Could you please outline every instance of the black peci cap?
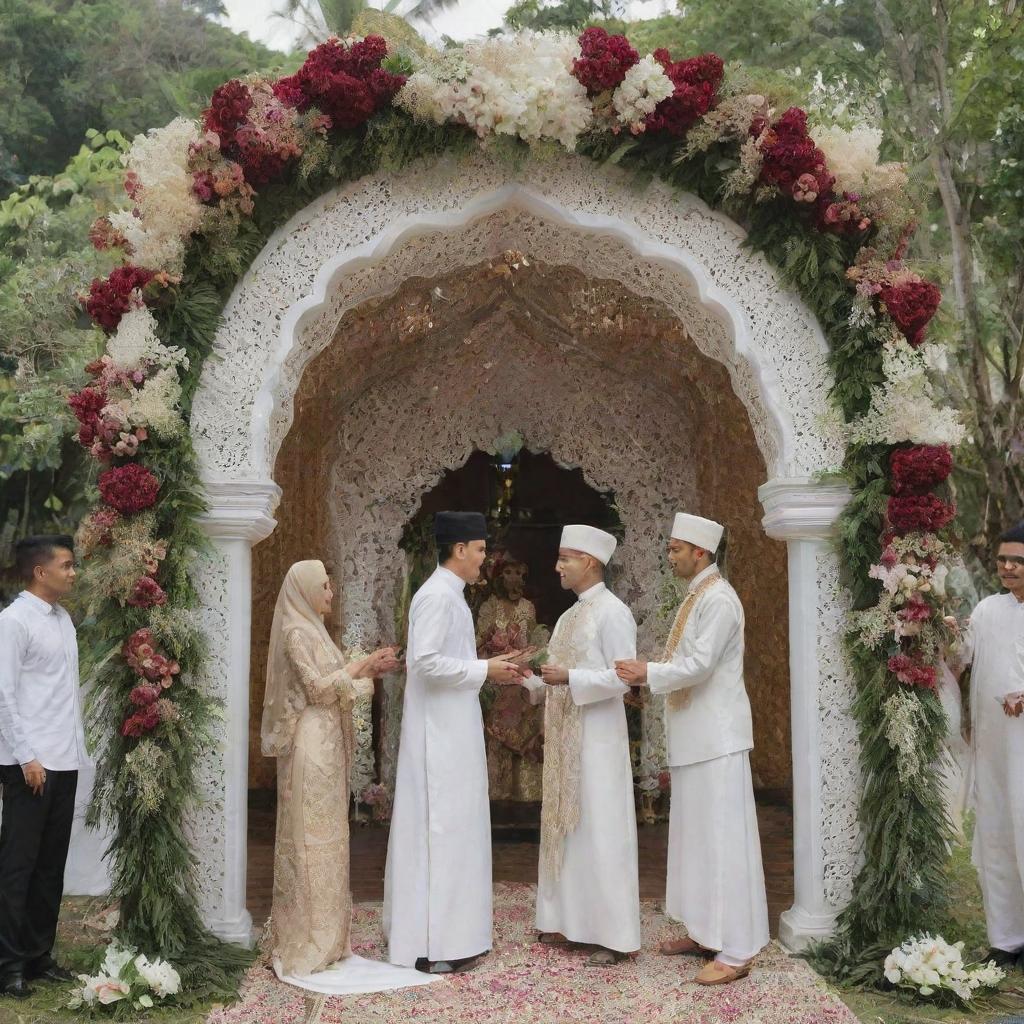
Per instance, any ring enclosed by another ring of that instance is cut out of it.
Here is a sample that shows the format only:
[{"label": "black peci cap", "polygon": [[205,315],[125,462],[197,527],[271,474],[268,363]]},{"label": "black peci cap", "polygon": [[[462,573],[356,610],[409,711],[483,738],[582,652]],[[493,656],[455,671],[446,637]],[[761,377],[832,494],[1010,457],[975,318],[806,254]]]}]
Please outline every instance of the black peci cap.
[{"label": "black peci cap", "polygon": [[440,544],[452,544],[487,539],[487,526],[485,516],[479,512],[442,511],[435,514],[434,523],[434,539]]}]

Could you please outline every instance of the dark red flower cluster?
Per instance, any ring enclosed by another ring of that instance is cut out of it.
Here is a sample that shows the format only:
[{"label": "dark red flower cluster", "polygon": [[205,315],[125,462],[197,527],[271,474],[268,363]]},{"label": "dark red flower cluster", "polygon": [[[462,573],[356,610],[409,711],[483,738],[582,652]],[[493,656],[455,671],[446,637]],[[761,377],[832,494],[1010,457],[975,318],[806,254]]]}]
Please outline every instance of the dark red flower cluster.
[{"label": "dark red flower cluster", "polygon": [[953,460],[949,447],[945,445],[920,445],[894,450],[890,456],[890,467],[893,493],[900,495],[923,494],[945,481],[952,472]]},{"label": "dark red flower cluster", "polygon": [[122,646],[122,655],[129,666],[137,675],[151,683],[158,684],[160,688],[167,689],[172,685],[173,677],[179,673],[180,669],[178,662],[161,653],[155,644],[151,629],[144,628],[136,631]]},{"label": "dark red flower cluster", "polygon": [[[760,178],[763,183],[777,186],[784,194],[798,201],[814,205],[821,210],[827,209],[833,198],[834,178],[828,173],[825,157],[807,132],[807,114],[801,108],[793,107],[786,111],[776,123],[768,127],[760,144],[763,161]],[[759,136],[767,125],[759,119],[754,122],[751,132]]]},{"label": "dark red flower cluster", "polygon": [[893,530],[898,534],[917,532],[935,533],[939,531],[952,521],[956,513],[956,507],[945,502],[934,494],[894,495],[888,499],[887,514],[888,520]]},{"label": "dark red flower cluster", "polygon": [[[299,155],[299,150],[294,147],[282,149],[264,132],[249,122],[248,116],[254,102],[250,90],[238,80],[232,80],[217,89],[211,99],[211,105],[204,112],[204,127],[219,136],[221,153],[241,166],[245,181],[250,185],[263,185],[279,178],[292,157]],[[206,202],[214,196],[213,175],[208,173],[194,177],[196,194]]]},{"label": "dark red flower cluster", "polygon": [[225,150],[235,144],[235,132],[244,123],[253,103],[252,97],[247,87],[236,78],[217,88],[212,95],[210,105],[203,113],[203,121],[205,129],[216,133],[220,139],[221,149]]},{"label": "dark red flower cluster", "polygon": [[167,600],[167,594],[154,579],[148,575],[141,577],[136,583],[131,594],[127,599],[126,603],[130,606],[143,609],[166,604]]},{"label": "dark red flower cluster", "polygon": [[314,106],[329,117],[334,126],[344,129],[353,129],[363,124],[375,113],[388,105],[405,82],[404,76],[391,74],[380,67],[387,54],[387,46],[383,37],[371,35],[349,46],[337,39],[331,39],[313,49],[296,74],[279,80],[273,87],[275,95],[283,102],[302,110]]},{"label": "dark red flower cluster", "polygon": [[121,728],[121,735],[127,738],[139,738],[145,733],[152,732],[160,723],[161,719],[156,703],[141,708],[124,721]]},{"label": "dark red flower cluster", "polygon": [[147,269],[126,264],[117,268],[104,280],[94,279],[91,284],[89,294],[84,303],[87,312],[94,322],[108,332],[115,331],[123,315],[131,306],[131,297],[134,290],[145,288],[155,276],[154,272]]},{"label": "dark red flower cluster", "polygon": [[916,347],[925,341],[925,329],[937,310],[941,300],[941,290],[930,282],[921,280],[905,282],[895,286],[883,286],[879,293],[879,298],[884,305],[886,311],[911,346]]},{"label": "dark red flower cluster", "polygon": [[159,481],[150,470],[136,463],[131,463],[109,469],[100,475],[98,482],[101,496],[104,502],[124,514],[131,514],[150,508],[156,502],[159,490]]},{"label": "dark red flower cluster", "polygon": [[937,686],[937,673],[934,666],[924,664],[905,654],[898,654],[890,657],[887,662],[887,667],[897,678],[901,682],[910,685],[933,689]]},{"label": "dark red flower cluster", "polygon": [[627,71],[639,61],[639,55],[623,35],[610,35],[602,28],[592,27],[583,31],[578,40],[582,56],[574,59],[572,73],[587,90],[590,96],[616,88],[623,80]]},{"label": "dark red flower cluster", "polygon": [[645,119],[645,130],[649,133],[663,132],[675,137],[682,137],[694,123],[714,106],[718,90],[724,74],[724,66],[721,58],[712,53],[672,63],[668,50],[658,48],[653,55],[675,87],[673,95],[659,102],[652,113]]},{"label": "dark red flower cluster", "polygon": [[74,413],[79,423],[79,430],[77,436],[81,444],[86,447],[91,447],[95,439],[99,428],[101,410],[107,405],[107,395],[102,388],[87,386],[80,391],[72,394],[68,398],[68,404]]}]

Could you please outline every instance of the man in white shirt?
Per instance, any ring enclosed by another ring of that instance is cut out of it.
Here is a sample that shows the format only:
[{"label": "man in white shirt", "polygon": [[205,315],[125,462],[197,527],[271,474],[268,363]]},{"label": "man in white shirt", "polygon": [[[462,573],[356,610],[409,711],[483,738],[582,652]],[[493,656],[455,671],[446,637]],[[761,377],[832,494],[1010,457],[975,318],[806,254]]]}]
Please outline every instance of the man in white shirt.
[{"label": "man in white shirt", "polygon": [[73,975],[56,964],[52,957],[74,811],[78,770],[88,764],[80,703],[76,630],[70,617],[57,601],[71,590],[75,577],[73,542],[69,536],[27,537],[16,545],[16,566],[27,587],[0,615],[0,780],[3,786],[2,820],[0,824],[0,994],[22,999],[31,995],[28,980],[70,981]]},{"label": "man in white shirt", "polygon": [[604,570],[618,543],[613,535],[588,525],[569,525],[563,528],[556,567],[563,589],[574,590],[579,600],[559,618],[548,647],[548,662],[542,666],[542,681],[532,676],[524,682],[534,701],[546,698],[543,793],[536,919],[541,942],[566,941],[596,946],[587,963],[607,967],[641,946],[636,820],[628,735],[623,696],[629,689],[616,677],[615,660],[635,657],[636,625],[629,608],[604,585]]},{"label": "man in white shirt", "polygon": [[970,705],[973,800],[976,816],[972,853],[982,891],[990,949],[989,957],[1005,968],[1016,962],[1024,970],[1024,757],[1024,522],[1000,536],[995,564],[1004,592],[985,598],[974,608],[959,658],[962,664],[972,664]]},{"label": "man in white shirt", "polygon": [[661,662],[618,661],[618,677],[632,686],[648,685],[653,693],[666,694],[666,723],[671,781],[670,826],[665,913],[685,925],[688,936],[662,944],[663,954],[699,954],[713,958],[694,979],[702,985],[723,985],[749,974],[750,961],[769,940],[766,895],[749,758],[753,746],[751,711],[743,680],[744,611],[733,588],[720,575],[714,559],[724,528],[712,520],[681,513],[675,517],[667,554],[676,576],[689,582],[687,594],[679,609]]},{"label": "man in white shirt", "polygon": [[473,617],[464,595],[465,585],[477,581],[486,552],[486,520],[480,513],[444,511],[434,517],[439,566],[416,593],[410,606],[407,651],[407,668],[394,803],[385,872],[383,927],[392,963],[439,974],[470,970],[492,946],[492,881],[488,778],[479,690],[487,678],[498,684],[518,684],[524,672],[513,660],[523,652],[515,651],[487,660],[477,659]]}]

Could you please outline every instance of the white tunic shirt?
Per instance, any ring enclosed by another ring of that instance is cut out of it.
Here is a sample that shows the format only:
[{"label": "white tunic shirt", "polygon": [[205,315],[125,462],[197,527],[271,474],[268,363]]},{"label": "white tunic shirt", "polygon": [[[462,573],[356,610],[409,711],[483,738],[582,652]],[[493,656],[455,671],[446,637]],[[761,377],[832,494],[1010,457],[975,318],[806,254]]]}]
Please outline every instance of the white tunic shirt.
[{"label": "white tunic shirt", "polygon": [[[576,619],[574,642],[577,663],[569,668],[569,689],[574,704],[581,708],[580,824],[566,837],[559,879],[539,878],[536,925],[540,932],[560,932],[571,941],[598,945],[622,952],[632,952],[640,947],[640,917],[636,821],[628,736],[623,695],[629,689],[615,676],[614,661],[635,658],[636,626],[630,609],[600,582],[579,596],[585,615]],[[524,681],[534,701],[544,698],[548,685],[535,676]]]},{"label": "white tunic shirt", "polygon": [[1003,713],[1002,702],[1004,695],[1024,690],[1024,604],[1010,594],[999,594],[982,600],[972,613],[964,651],[966,660],[972,661],[971,694],[973,800],[977,814],[972,856],[979,872],[990,945],[1013,952],[1024,946],[1024,786],[1024,717],[1012,718]]},{"label": "white tunic shirt", "polygon": [[[673,709],[667,705],[665,714],[669,766],[677,767],[693,764],[728,754],[753,749],[752,715],[743,677],[743,654],[744,611],[732,586],[722,579],[707,590],[698,600],[688,618],[681,638],[670,661],[648,663],[648,685],[652,693],[666,694],[685,688],[691,688],[690,701],[685,708]],[[719,570],[712,564],[690,580],[689,589],[696,590],[707,576]]]},{"label": "white tunic shirt", "polygon": [[24,590],[0,615],[0,764],[25,764],[36,759],[48,770],[77,770],[90,764],[86,749],[79,693],[78,651],[75,627],[67,611]]},{"label": "white tunic shirt", "polygon": [[383,924],[392,963],[412,967],[421,956],[433,961],[461,959],[487,951],[492,946],[491,857],[487,766],[479,691],[486,678],[487,662],[477,658],[472,614],[463,596],[464,581],[440,566],[415,595],[410,608],[407,650],[407,670],[393,812],[385,873]]}]

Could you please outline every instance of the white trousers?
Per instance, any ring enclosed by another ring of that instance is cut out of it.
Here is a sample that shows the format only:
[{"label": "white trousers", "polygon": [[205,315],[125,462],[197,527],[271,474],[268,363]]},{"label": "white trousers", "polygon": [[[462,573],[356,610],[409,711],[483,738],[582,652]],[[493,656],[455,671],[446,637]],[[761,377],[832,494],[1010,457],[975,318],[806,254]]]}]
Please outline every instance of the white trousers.
[{"label": "white trousers", "polygon": [[689,936],[701,945],[720,952],[716,959],[730,966],[742,966],[770,941],[766,894],[748,751],[743,751],[691,765],[671,768],[671,801],[665,909],[667,916],[683,923]]}]

